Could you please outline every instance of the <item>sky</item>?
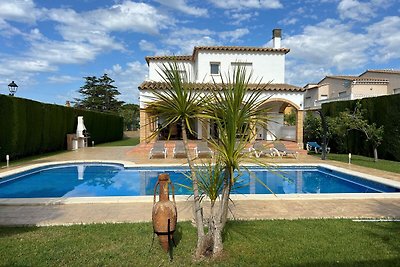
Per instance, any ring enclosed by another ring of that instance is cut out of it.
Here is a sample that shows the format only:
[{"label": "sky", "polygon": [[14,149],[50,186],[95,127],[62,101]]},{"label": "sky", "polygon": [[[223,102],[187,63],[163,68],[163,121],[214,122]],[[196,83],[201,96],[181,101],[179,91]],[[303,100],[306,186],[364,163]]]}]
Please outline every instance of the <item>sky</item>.
[{"label": "sky", "polygon": [[327,75],[359,75],[367,69],[400,69],[400,2],[396,0],[241,0],[162,0],[140,1],[66,0],[0,0],[0,94],[8,94],[8,84],[13,80],[19,86],[16,96],[61,105],[80,97],[78,90],[84,84],[86,76],[102,76],[105,72],[113,79],[121,94],[119,98],[127,103],[138,103],[138,85],[145,80],[148,72],[145,56],[164,55],[191,55],[195,46],[247,46],[272,47],[272,29],[282,28],[282,46],[291,50],[286,56],[285,82],[302,87],[308,83],[316,83]]}]

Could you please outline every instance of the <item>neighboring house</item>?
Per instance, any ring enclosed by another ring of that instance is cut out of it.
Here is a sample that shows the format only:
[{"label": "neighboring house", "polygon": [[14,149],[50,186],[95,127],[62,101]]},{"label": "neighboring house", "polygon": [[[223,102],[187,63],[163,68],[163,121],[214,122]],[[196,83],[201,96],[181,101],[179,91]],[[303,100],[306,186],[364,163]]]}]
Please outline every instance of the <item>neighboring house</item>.
[{"label": "neighboring house", "polygon": [[[183,72],[189,73],[189,79],[193,84],[196,90],[206,92],[215,88],[214,83],[221,82],[221,73],[224,78],[237,66],[244,66],[252,75],[254,84],[250,84],[250,91],[262,78],[262,82],[265,87],[262,93],[262,98],[265,102],[264,107],[268,109],[273,121],[268,126],[268,130],[257,128],[257,139],[268,140],[283,139],[292,140],[302,144],[303,140],[303,96],[305,89],[285,83],[285,55],[291,50],[281,47],[281,30],[276,28],[273,32],[273,47],[222,46],[202,46],[194,47],[192,55],[180,56],[151,56],[145,57],[149,67],[149,78],[139,86],[141,111],[140,116],[141,125],[140,136],[140,141],[150,141],[149,137],[157,127],[157,122],[149,123],[149,117],[144,110],[147,102],[151,101],[151,90],[163,90],[166,85],[159,73],[164,64],[173,61],[177,61]],[[198,139],[205,139],[218,136],[211,122],[203,123],[199,121],[192,121],[196,134],[191,138]],[[297,112],[297,126],[284,126],[284,112],[287,107],[293,107]],[[180,139],[180,128],[178,124],[171,128],[171,138]],[[166,138],[163,134],[158,138]],[[157,120],[162,121],[161,117]]]},{"label": "neighboring house", "polygon": [[400,70],[368,70],[366,71],[360,75],[360,77],[367,78],[377,78],[384,79],[388,81],[388,87],[387,85],[388,93],[389,94],[399,94],[400,92]]},{"label": "neighboring house", "polygon": [[368,70],[358,76],[326,76],[321,81],[316,84],[308,84],[304,87],[306,91],[304,95],[304,109],[319,109],[323,103],[358,99],[400,93],[400,71],[388,70]]}]

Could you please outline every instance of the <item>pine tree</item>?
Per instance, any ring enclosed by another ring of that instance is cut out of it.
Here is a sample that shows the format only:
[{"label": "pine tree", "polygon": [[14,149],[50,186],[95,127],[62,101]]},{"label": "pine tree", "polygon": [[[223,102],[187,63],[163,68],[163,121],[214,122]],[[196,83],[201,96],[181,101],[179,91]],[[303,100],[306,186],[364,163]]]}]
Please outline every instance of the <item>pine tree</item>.
[{"label": "pine tree", "polygon": [[103,112],[118,112],[124,103],[123,101],[119,101],[115,98],[120,94],[116,86],[112,85],[115,81],[106,75],[105,73],[102,77],[98,78],[96,76],[92,76],[84,77],[86,81],[84,86],[80,87],[79,93],[84,97],[81,99],[75,99],[76,103],[75,106],[81,108]]}]

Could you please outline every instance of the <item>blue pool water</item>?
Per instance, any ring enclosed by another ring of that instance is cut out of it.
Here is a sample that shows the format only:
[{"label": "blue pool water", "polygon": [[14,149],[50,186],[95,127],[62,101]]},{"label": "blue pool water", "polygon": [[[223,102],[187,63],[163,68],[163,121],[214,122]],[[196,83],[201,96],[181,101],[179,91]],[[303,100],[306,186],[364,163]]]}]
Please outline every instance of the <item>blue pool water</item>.
[{"label": "blue pool water", "polygon": [[[158,174],[165,172],[169,173],[172,181],[175,185],[175,194],[180,195],[191,195],[190,191],[182,185],[189,185],[190,181],[184,174],[188,174],[188,170],[180,167],[153,167],[125,168],[121,165],[115,164],[67,164],[40,168],[6,177],[0,180],[0,198],[31,198],[54,197],[78,197],[101,196],[133,196],[152,195]],[[272,194],[265,186],[266,185],[276,194],[291,194],[360,193],[400,192],[400,189],[321,167],[285,167],[273,168],[269,171],[264,168],[258,167],[249,168],[250,173],[244,172],[239,179],[238,185],[232,192],[236,194]]]}]

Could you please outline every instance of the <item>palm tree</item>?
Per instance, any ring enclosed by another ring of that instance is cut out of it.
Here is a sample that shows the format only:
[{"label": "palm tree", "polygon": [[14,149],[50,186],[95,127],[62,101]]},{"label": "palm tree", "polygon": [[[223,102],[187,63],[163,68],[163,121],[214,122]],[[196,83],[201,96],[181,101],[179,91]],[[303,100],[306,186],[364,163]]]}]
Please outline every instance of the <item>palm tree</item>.
[{"label": "palm tree", "polygon": [[217,207],[212,200],[211,213],[211,217],[209,221],[209,231],[203,241],[209,243],[203,243],[198,247],[197,256],[204,254],[210,250],[215,257],[223,251],[222,234],[227,218],[230,193],[235,181],[235,170],[239,171],[244,160],[249,160],[248,156],[243,152],[247,144],[256,137],[255,125],[259,125],[265,127],[269,119],[266,110],[261,108],[263,101],[260,101],[262,90],[262,86],[259,82],[250,92],[249,87],[251,79],[251,74],[247,75],[244,68],[239,67],[234,69],[231,78],[228,73],[227,82],[220,84],[214,83],[215,89],[212,94],[213,100],[206,110],[206,113],[215,120],[219,134],[218,140],[210,140],[211,144],[216,152],[218,165],[223,167],[223,184],[219,204]]},{"label": "palm tree", "polygon": [[174,62],[163,65],[159,73],[163,80],[167,85],[164,90],[152,89],[152,102],[148,104],[145,109],[150,115],[154,122],[158,117],[162,117],[164,120],[152,137],[153,137],[161,131],[171,125],[179,122],[182,126],[182,137],[189,165],[191,171],[193,191],[194,200],[195,218],[198,236],[198,243],[204,236],[204,231],[202,210],[200,204],[199,192],[197,179],[193,165],[193,161],[194,157],[189,149],[187,132],[194,133],[190,125],[191,120],[202,116],[205,103],[207,103],[206,97],[191,88],[190,78],[188,72],[181,66]]}]

